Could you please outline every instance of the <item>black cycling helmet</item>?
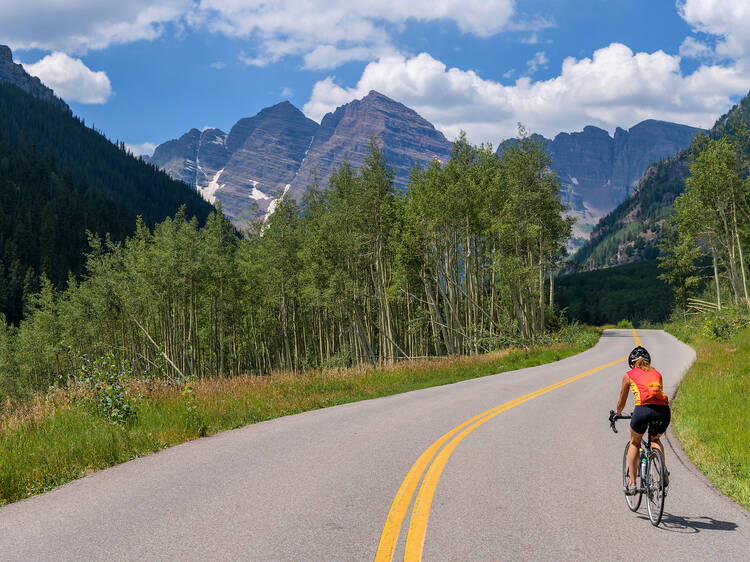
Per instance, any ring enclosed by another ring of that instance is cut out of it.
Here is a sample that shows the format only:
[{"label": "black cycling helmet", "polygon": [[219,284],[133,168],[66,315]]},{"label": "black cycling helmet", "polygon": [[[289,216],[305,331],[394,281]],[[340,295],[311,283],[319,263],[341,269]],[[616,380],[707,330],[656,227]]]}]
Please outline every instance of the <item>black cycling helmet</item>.
[{"label": "black cycling helmet", "polygon": [[641,346],[636,346],[630,353],[628,358],[628,362],[630,369],[634,368],[635,363],[637,359],[642,358],[651,363],[651,358],[649,352],[645,348]]}]

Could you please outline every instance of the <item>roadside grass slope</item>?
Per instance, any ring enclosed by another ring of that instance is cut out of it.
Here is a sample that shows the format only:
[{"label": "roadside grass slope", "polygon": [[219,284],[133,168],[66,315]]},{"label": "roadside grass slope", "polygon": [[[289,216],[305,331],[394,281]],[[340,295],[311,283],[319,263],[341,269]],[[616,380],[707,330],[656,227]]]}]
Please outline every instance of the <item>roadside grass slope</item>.
[{"label": "roadside grass slope", "polygon": [[6,404],[0,414],[0,505],[43,492],[98,470],[199,437],[278,417],[330,406],[425,388],[553,362],[586,350],[598,342],[600,331],[589,328],[569,330],[569,338],[561,343],[522,350],[508,349],[477,356],[410,361],[387,367],[370,367],[242,377],[205,379],[170,385],[163,381],[133,381],[129,393],[141,397],[136,418],[124,425],[113,425],[95,414],[85,389],[55,389],[27,404],[11,407]]},{"label": "roadside grass slope", "polygon": [[697,360],[680,384],[673,406],[673,424],[674,430],[690,460],[708,477],[717,488],[746,509],[750,510],[750,328],[742,329],[725,341],[708,338],[698,321],[687,324],[667,324],[666,330],[697,350]]}]

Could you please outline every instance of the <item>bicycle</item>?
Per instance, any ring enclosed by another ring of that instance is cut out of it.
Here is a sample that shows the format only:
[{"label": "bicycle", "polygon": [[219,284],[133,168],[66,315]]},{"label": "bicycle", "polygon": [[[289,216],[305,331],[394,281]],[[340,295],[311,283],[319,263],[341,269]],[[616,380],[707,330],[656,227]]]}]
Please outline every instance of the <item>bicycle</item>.
[{"label": "bicycle", "polygon": [[[661,452],[650,446],[651,437],[649,428],[648,437],[641,440],[639,472],[636,476],[637,493],[631,496],[626,494],[626,503],[631,511],[635,512],[639,509],[643,494],[647,496],[647,508],[650,521],[654,526],[658,526],[662,517],[665,499],[667,494],[667,487],[664,482],[664,460]],[[627,441],[623,457],[623,485],[626,489],[629,484],[629,472],[628,453],[631,441]],[[612,431],[618,433],[614,422],[619,419],[630,419],[632,415],[617,415],[611,409],[609,419]]]}]

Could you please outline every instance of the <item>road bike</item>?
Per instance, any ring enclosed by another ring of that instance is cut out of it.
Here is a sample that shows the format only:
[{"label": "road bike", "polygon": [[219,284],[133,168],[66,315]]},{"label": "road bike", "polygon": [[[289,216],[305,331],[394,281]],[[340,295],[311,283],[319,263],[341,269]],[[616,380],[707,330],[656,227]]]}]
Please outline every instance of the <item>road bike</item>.
[{"label": "road bike", "polygon": [[[642,439],[639,453],[640,457],[639,470],[636,476],[636,483],[637,491],[635,495],[625,495],[626,501],[630,510],[636,512],[639,508],[644,494],[647,499],[647,508],[650,521],[654,526],[658,526],[662,517],[665,499],[667,494],[667,487],[665,480],[664,458],[660,451],[651,447],[650,428],[647,437]],[[629,439],[624,450],[622,474],[624,489],[628,486],[630,481],[629,477],[630,473],[628,455],[630,444]],[[632,415],[616,415],[612,409],[609,416],[612,432],[617,433],[615,422],[619,419],[630,419]]]}]

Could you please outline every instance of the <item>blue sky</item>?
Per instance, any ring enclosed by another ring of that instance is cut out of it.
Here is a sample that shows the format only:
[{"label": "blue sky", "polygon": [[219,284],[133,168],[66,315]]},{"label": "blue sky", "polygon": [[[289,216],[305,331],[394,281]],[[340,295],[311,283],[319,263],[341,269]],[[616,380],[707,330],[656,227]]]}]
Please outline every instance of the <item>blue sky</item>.
[{"label": "blue sky", "polygon": [[287,98],[316,121],[327,111],[376,89],[415,109],[452,139],[463,128],[473,142],[496,142],[513,134],[517,122],[548,136],[594,124],[612,131],[615,126],[630,127],[648,117],[707,127],[750,89],[750,8],[731,0],[646,1],[642,0],[411,0],[373,0],[369,2],[334,0],[162,0],[133,0],[120,4],[89,0],[28,0],[4,6],[0,26],[0,42],[12,46],[15,58],[67,100],[74,112],[115,140],[122,140],[140,152],[195,127],[215,126],[227,131],[238,120]]}]

